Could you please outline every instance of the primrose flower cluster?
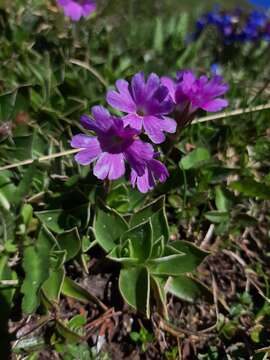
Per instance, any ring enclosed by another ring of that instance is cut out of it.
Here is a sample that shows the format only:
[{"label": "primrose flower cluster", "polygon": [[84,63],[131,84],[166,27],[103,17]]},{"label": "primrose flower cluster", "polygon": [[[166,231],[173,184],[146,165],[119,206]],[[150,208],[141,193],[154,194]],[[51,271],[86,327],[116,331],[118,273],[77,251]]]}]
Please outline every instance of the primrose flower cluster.
[{"label": "primrose flower cluster", "polygon": [[125,175],[128,165],[130,170],[129,175],[130,181],[133,187],[137,187],[140,192],[145,193],[153,189],[158,181],[165,182],[169,175],[167,168],[162,162],[158,160],[159,154],[157,146],[165,141],[167,134],[178,132],[185,125],[192,120],[198,110],[202,109],[211,112],[216,112],[228,106],[228,101],[220,97],[228,91],[228,85],[224,83],[222,77],[216,75],[210,79],[205,76],[196,77],[191,70],[177,72],[176,80],[166,77],[159,78],[154,72],[145,79],[144,72],[139,72],[132,77],[131,82],[121,79],[116,81],[116,89],[107,91],[106,101],[111,107],[121,112],[122,116],[118,117],[110,114],[108,110],[102,106],[93,106],[91,116],[84,115],[80,118],[82,126],[91,133],[87,134],[76,134],[71,141],[71,146],[80,150],[75,156],[75,160],[82,165],[94,164],[93,173],[99,179],[115,180]]},{"label": "primrose flower cluster", "polygon": [[96,4],[94,0],[57,0],[57,4],[63,9],[65,16],[69,17],[72,21],[79,21],[82,17],[86,17],[95,12],[96,8]]},{"label": "primrose flower cluster", "polygon": [[201,35],[204,30],[210,26],[215,27],[218,31],[226,45],[238,42],[256,41],[263,40],[270,41],[270,17],[265,11],[257,10],[253,10],[248,13],[240,9],[236,9],[232,11],[223,11],[217,8],[205,14],[197,20],[196,26],[196,30],[193,37],[196,39]]}]

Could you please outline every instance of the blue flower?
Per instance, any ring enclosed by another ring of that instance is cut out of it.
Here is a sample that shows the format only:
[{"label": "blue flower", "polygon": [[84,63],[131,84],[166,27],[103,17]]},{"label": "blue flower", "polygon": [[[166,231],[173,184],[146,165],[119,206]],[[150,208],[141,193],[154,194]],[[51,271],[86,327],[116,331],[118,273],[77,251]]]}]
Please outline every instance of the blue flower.
[{"label": "blue flower", "polygon": [[257,6],[262,6],[268,8],[270,7],[270,3],[269,0],[249,0],[250,3]]},{"label": "blue flower", "polygon": [[249,14],[240,9],[236,9],[229,12],[223,11],[216,7],[213,11],[202,15],[196,22],[196,31],[193,38],[197,39],[205,29],[210,26],[214,26],[222,38],[225,45],[229,45],[238,42],[249,41],[270,40],[270,16],[262,10],[252,10]]}]

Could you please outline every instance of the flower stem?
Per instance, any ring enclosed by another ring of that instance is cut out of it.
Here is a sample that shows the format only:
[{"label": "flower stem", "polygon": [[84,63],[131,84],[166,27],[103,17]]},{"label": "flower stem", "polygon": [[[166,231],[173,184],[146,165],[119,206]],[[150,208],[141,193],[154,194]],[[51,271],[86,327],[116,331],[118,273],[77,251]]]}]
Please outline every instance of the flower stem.
[{"label": "flower stem", "polygon": [[72,149],[70,150],[69,150],[53,154],[39,157],[40,158],[34,159],[29,159],[19,162],[1,167],[0,166],[0,171],[2,171],[14,168],[21,166],[32,164],[35,160],[39,162],[43,162],[49,160],[59,157],[70,155],[76,153],[82,149]]}]

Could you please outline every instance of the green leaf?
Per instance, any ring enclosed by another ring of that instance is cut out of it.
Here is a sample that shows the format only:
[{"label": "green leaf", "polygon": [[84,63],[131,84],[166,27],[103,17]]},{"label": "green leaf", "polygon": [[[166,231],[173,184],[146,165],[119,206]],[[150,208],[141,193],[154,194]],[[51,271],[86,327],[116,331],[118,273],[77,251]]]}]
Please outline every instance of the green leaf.
[{"label": "green leaf", "polygon": [[229,221],[229,214],[228,212],[224,212],[218,211],[212,210],[214,211],[211,211],[204,213],[204,217],[213,223],[225,223]]},{"label": "green leaf", "polygon": [[121,184],[112,189],[108,195],[106,200],[106,204],[110,207],[115,209],[120,212],[127,212],[129,208],[129,204],[128,191],[127,187],[125,185]]},{"label": "green leaf", "polygon": [[99,303],[98,299],[93,295],[81,286],[69,278],[65,277],[61,291],[63,295],[76,299],[84,303],[90,303],[88,302],[95,304]]},{"label": "green leaf", "polygon": [[[8,313],[9,309],[11,308],[12,302],[13,297],[15,293],[15,287],[13,286],[9,286],[9,287],[2,289],[0,289],[0,297],[1,303],[0,310],[0,314],[2,321],[3,321],[4,316],[5,318]],[[0,280],[17,280],[17,275],[15,271],[11,270],[9,266],[8,265],[8,257],[4,255],[3,255],[1,256],[0,257]]]},{"label": "green leaf", "polygon": [[46,297],[49,301],[58,303],[59,301],[60,295],[64,280],[65,274],[64,269],[58,269],[60,270],[55,270],[51,271],[49,277],[44,283],[42,287],[42,289],[44,292]]},{"label": "green leaf", "polygon": [[48,257],[46,264],[43,256],[38,252],[34,246],[29,246],[24,250],[23,259],[23,268],[25,272],[25,278],[21,290],[24,295],[22,304],[22,308],[25,313],[30,314],[34,312],[39,304],[39,300],[38,295],[39,290],[44,281],[48,278],[49,274],[48,261]]},{"label": "green leaf", "polygon": [[215,191],[215,201],[217,209],[221,212],[225,212],[229,211],[231,205],[229,200],[225,195],[224,191],[222,190],[220,186],[216,186]]},{"label": "green leaf", "polygon": [[208,253],[201,250],[194,245],[190,243],[182,241],[175,241],[166,246],[164,252],[163,257],[152,259],[148,262],[148,266],[150,270],[151,274],[177,276],[184,273],[189,272],[193,272],[198,266],[202,261]]},{"label": "green leaf", "polygon": [[56,321],[56,328],[60,335],[66,339],[67,341],[72,343],[76,343],[84,341],[84,339],[81,335],[74,331],[69,328],[63,321],[57,320]]},{"label": "green leaf", "polygon": [[16,219],[15,215],[10,211],[0,207],[0,243],[4,246],[6,242],[13,242],[15,236],[15,232],[16,222],[15,224]]},{"label": "green leaf", "polygon": [[171,195],[169,195],[168,200],[169,203],[173,208],[178,209],[182,209],[183,205],[183,201],[181,197],[179,195],[173,194]]},{"label": "green leaf", "polygon": [[1,206],[6,210],[10,210],[11,205],[13,200],[14,193],[16,192],[16,187],[11,181],[9,176],[4,174],[0,174],[0,206]]},{"label": "green leaf", "polygon": [[33,158],[33,136],[32,134],[30,135],[22,136],[18,136],[14,138],[14,145],[11,150],[12,150],[11,155],[14,159],[21,161],[22,161],[29,158]]},{"label": "green leaf", "polygon": [[[36,349],[41,349],[45,347],[46,345],[45,339],[43,337],[39,336],[33,336],[29,337],[23,338],[15,342],[13,350],[15,354],[16,353],[20,354],[23,352],[30,352],[38,350]],[[32,357],[28,359],[31,360],[36,360],[40,358],[38,357],[36,357],[32,358]],[[40,352],[40,350],[38,353],[39,356]]]},{"label": "green leaf", "polygon": [[151,221],[153,232],[153,240],[154,242],[162,236],[164,237],[165,242],[167,242],[169,238],[169,231],[167,219],[165,209],[165,197],[161,196],[152,202],[141,209],[132,216],[130,220],[130,226],[134,227],[135,226],[150,219]]},{"label": "green leaf", "polygon": [[14,107],[16,102],[17,94],[17,90],[10,92],[4,94],[0,96],[0,120],[6,121],[7,120],[10,118],[14,110]]},{"label": "green leaf", "polygon": [[239,214],[235,216],[234,216],[233,220],[234,226],[239,227],[243,227],[243,228],[251,226],[256,226],[259,220],[247,214]]},{"label": "green leaf", "polygon": [[152,248],[153,244],[153,240],[152,227],[150,221],[147,221],[132,228],[123,234],[121,238],[121,243],[124,243],[128,238],[130,242],[130,257],[137,259],[142,263],[146,261],[151,255]]},{"label": "green leaf", "polygon": [[[91,215],[91,204],[92,203],[88,202],[84,204],[73,208],[72,208],[68,214],[66,216],[66,227],[71,228],[76,226],[81,230],[87,229],[88,228]],[[63,223],[64,221],[64,216],[63,218]]]},{"label": "green leaf", "polygon": [[180,274],[188,272],[193,270],[193,267],[190,267],[189,261],[188,257],[184,254],[181,254],[177,253],[179,254],[174,254],[151,260],[148,262],[147,266],[151,274],[157,275],[161,275],[176,276]]},{"label": "green leaf", "polygon": [[119,245],[112,249],[112,250],[107,256],[108,258],[112,260],[128,266],[135,265],[139,264],[138,263],[138,259],[136,258],[131,257],[131,253],[130,249],[131,247],[130,240],[129,240],[122,246],[123,245]]},{"label": "green leaf", "polygon": [[181,159],[180,164],[180,168],[181,166],[184,170],[188,170],[192,168],[197,168],[203,165],[206,161],[210,160],[210,154],[208,150],[209,149],[198,147],[189,153]]},{"label": "green leaf", "polygon": [[132,213],[133,212],[137,209],[143,206],[145,199],[146,195],[142,193],[135,189],[133,189],[130,185],[128,188],[128,212]]},{"label": "green leaf", "polygon": [[61,268],[64,264],[66,260],[66,250],[52,250],[50,254],[50,260],[49,258],[50,268],[53,270],[57,270]]},{"label": "green leaf", "polygon": [[181,253],[183,253],[188,256],[190,263],[190,267],[194,268],[194,269],[198,267],[205,258],[205,257],[209,255],[209,253],[205,251],[202,250],[190,242],[189,242],[182,240],[179,240],[172,242],[168,245]]},{"label": "green leaf", "polygon": [[238,191],[244,195],[250,197],[256,197],[260,199],[270,200],[270,187],[263,183],[260,183],[250,178],[244,180],[231,183],[230,186],[231,188]]},{"label": "green leaf", "polygon": [[150,314],[150,277],[148,271],[145,267],[135,267],[133,268],[123,269],[120,271],[119,284],[119,288],[121,293],[123,297],[127,303],[138,311],[144,314],[149,318]]},{"label": "green leaf", "polygon": [[263,332],[264,328],[265,327],[261,324],[256,324],[252,329],[250,335],[251,338],[254,343],[258,343],[259,344],[261,340],[261,333]]},{"label": "green leaf", "polygon": [[[165,286],[167,279],[167,277],[160,277],[151,275],[150,278],[151,284],[151,288],[153,291],[153,297],[158,309],[158,313],[162,315],[163,317],[167,319],[168,317]],[[152,299],[152,295],[151,293],[151,297]]]},{"label": "green leaf", "polygon": [[29,192],[29,191],[31,188],[31,184],[33,183],[33,179],[36,172],[37,166],[35,162],[31,164],[25,172],[22,179],[17,187],[17,188],[13,196],[13,203],[16,205],[18,205]]},{"label": "green leaf", "polygon": [[31,220],[32,220],[33,214],[33,207],[29,204],[24,204],[21,210],[21,214],[23,221],[24,225],[25,223],[26,229],[29,225]]},{"label": "green leaf", "polygon": [[156,21],[156,26],[154,36],[154,50],[159,53],[162,53],[163,49],[163,26],[162,22],[160,18],[157,18]]},{"label": "green leaf", "polygon": [[188,31],[189,25],[189,14],[186,12],[182,12],[180,16],[177,24],[175,28],[174,27],[174,31],[185,43],[186,39],[186,35]]},{"label": "green leaf", "polygon": [[199,282],[185,275],[181,275],[176,277],[171,277],[166,284],[166,291],[181,299],[189,302],[193,302],[203,297],[207,299],[208,301],[213,302],[212,295],[209,289]]},{"label": "green leaf", "polygon": [[82,252],[85,253],[90,250],[93,245],[93,241],[92,243],[91,238],[89,234],[85,235],[84,235],[81,240],[82,242]]},{"label": "green leaf", "polygon": [[58,234],[64,233],[65,229],[65,218],[63,210],[59,209],[54,209],[56,210],[50,210],[38,212],[35,212],[35,214],[41,222],[42,224],[46,225],[47,228]]},{"label": "green leaf", "polygon": [[94,226],[93,226],[96,239],[100,246],[107,252],[111,251],[119,242],[121,236],[124,232],[128,230],[128,225],[121,215],[114,210],[105,206],[101,206],[103,207],[98,208],[96,214],[94,222]]},{"label": "green leaf", "polygon": [[152,249],[151,256],[152,259],[162,257],[164,253],[165,245],[164,238],[162,235],[153,245]]},{"label": "green leaf", "polygon": [[78,329],[83,327],[83,326],[87,324],[87,320],[85,316],[78,314],[80,315],[76,315],[70,320],[69,321],[69,327],[72,329]]},{"label": "green leaf", "polygon": [[131,339],[135,342],[139,342],[141,335],[140,337],[140,333],[136,332],[131,332],[130,335]]},{"label": "green leaf", "polygon": [[92,360],[96,359],[101,360],[110,360],[110,359],[105,351],[105,354],[103,351],[97,352],[96,347],[97,346],[89,347],[89,346],[86,341],[82,342],[81,340],[79,344],[78,344],[66,341],[66,342],[59,343],[59,341],[55,346],[58,353],[62,354],[61,358],[64,360]]},{"label": "green leaf", "polygon": [[51,248],[55,245],[54,239],[50,235],[48,231],[44,228],[41,228],[36,244],[28,246],[24,249],[23,258],[23,267],[25,274],[25,278],[23,282],[21,290],[24,295],[22,303],[22,308],[25,313],[30,314],[34,312],[39,304],[39,291],[42,285],[46,280],[49,276],[49,257]]},{"label": "green leaf", "polygon": [[57,241],[59,245],[62,250],[66,250],[66,261],[68,261],[76,256],[79,252],[81,248],[81,242],[79,234],[77,228],[72,229],[60,234],[57,238]]}]

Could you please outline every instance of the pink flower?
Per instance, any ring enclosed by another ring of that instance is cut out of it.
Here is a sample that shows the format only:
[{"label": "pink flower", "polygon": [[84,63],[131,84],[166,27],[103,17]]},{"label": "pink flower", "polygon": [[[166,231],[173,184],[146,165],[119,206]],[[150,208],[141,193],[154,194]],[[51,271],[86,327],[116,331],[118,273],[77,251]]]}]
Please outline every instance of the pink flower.
[{"label": "pink flower", "polygon": [[172,119],[166,116],[172,112],[174,105],[172,100],[168,94],[168,89],[162,85],[158,76],[154,73],[150,74],[146,80],[143,72],[139,72],[132,77],[130,85],[126,80],[117,80],[116,85],[117,91],[108,91],[107,96],[107,102],[113,107],[127,114],[123,118],[125,125],[129,125],[133,128],[137,129],[141,132],[142,128],[154,144],[158,144],[165,141],[165,132],[174,133],[176,130],[176,122]]},{"label": "pink flower", "polygon": [[147,193],[148,191],[153,190],[158,180],[162,183],[165,182],[169,175],[168,171],[165,165],[159,161],[153,158],[153,159],[146,161],[146,165],[145,172],[141,175],[137,173],[135,169],[131,169],[131,176],[130,180],[133,187],[137,186],[138,190],[143,193]]},{"label": "pink flower", "polygon": [[58,5],[63,8],[65,16],[69,17],[71,20],[76,21],[80,20],[81,17],[86,17],[88,16],[96,10],[96,4],[94,0],[57,0]]},{"label": "pink flower", "polygon": [[141,176],[145,173],[146,166],[146,162],[154,157],[154,150],[151,144],[144,142],[138,138],[138,131],[129,127],[125,127],[122,119],[111,116],[109,112],[101,106],[94,106],[92,109],[93,118],[92,119],[85,115],[81,119],[82,125],[89,130],[95,132],[95,136],[92,135],[78,134],[71,139],[71,147],[82,149],[75,156],[76,161],[82,165],[88,165],[95,162],[94,169],[94,175],[103,181],[106,177],[110,180],[115,180],[123,176],[126,170],[125,163],[128,163],[132,169]]},{"label": "pink flower", "polygon": [[178,72],[176,81],[168,77],[162,77],[161,81],[167,88],[171,97],[176,105],[178,110],[183,111],[187,111],[190,116],[199,109],[202,109],[209,112],[217,112],[228,106],[228,101],[220,97],[228,91],[229,87],[226,83],[223,82],[223,77],[216,75],[210,79],[206,76],[201,76],[197,79],[193,72],[189,70]]}]

